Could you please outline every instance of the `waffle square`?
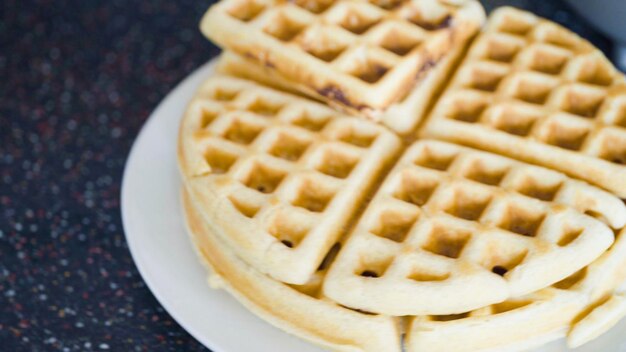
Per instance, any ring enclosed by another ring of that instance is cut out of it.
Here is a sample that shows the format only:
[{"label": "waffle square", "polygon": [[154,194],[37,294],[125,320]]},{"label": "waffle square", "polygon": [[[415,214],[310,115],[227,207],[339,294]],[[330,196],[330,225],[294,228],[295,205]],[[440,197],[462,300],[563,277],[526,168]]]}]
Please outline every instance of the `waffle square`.
[{"label": "waffle square", "polygon": [[551,285],[581,269],[599,257],[613,243],[613,233],[604,223],[586,214],[595,215],[617,229],[626,223],[626,207],[619,199],[604,191],[556,172],[496,155],[438,141],[422,140],[411,146],[392,170],[362,216],[330,271],[324,286],[325,295],[346,306],[370,312],[397,316],[458,314],[533,292]]},{"label": "waffle square", "polygon": [[219,45],[269,68],[283,76],[299,90],[337,107],[376,119],[380,119],[380,113],[405,96],[427,72],[433,69],[447,54],[463,44],[473,35],[483,22],[484,12],[476,0],[354,1],[347,0],[337,1],[314,0],[298,1],[252,0],[225,0],[211,7],[203,19],[201,27],[205,35]]},{"label": "waffle square", "polygon": [[308,282],[302,285],[289,285],[272,279],[246,264],[234,252],[205,220],[187,192],[183,189],[182,198],[183,208],[188,232],[198,256],[210,271],[209,282],[213,288],[225,289],[247,308],[273,325],[318,345],[337,351],[353,352],[360,351],[401,352],[401,333],[395,318],[386,316],[367,314],[341,306],[323,296],[321,288],[326,272],[338,249],[339,244],[333,246]]},{"label": "waffle square", "polygon": [[511,8],[502,8],[493,13],[485,30],[474,42],[462,64],[434,109],[422,132],[423,136],[451,141],[483,149],[552,168],[603,187],[622,197],[626,197],[626,87],[623,77],[601,53],[590,44],[573,33],[549,21],[541,19],[529,13]]},{"label": "waffle square", "polygon": [[345,230],[360,204],[370,192],[374,182],[399,150],[401,144],[398,138],[383,127],[371,122],[342,115],[327,107],[301,98],[263,87],[252,82],[228,77],[214,77],[205,82],[190,105],[182,123],[179,140],[179,160],[186,187],[206,220],[218,229],[217,233],[246,261],[262,272],[282,281],[295,284],[305,284],[320,264],[325,254]]}]

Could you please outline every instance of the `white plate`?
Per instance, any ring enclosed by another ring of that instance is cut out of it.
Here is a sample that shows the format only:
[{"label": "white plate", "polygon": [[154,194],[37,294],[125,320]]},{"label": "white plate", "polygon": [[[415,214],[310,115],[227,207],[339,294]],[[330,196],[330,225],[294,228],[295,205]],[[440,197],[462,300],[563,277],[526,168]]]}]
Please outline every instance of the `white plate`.
[{"label": "white plate", "polygon": [[[312,352],[321,350],[273,327],[248,311],[225,292],[210,289],[206,281],[206,271],[196,258],[184,229],[179,200],[180,182],[176,160],[176,143],[179,123],[186,106],[199,84],[214,72],[213,65],[209,62],[187,78],[166,97],[151,115],[135,142],[126,165],[122,187],[122,218],[129,248],[140,273],[157,299],[179,324],[203,344],[216,352],[263,351],[274,352],[293,351]],[[581,352],[604,351],[626,351],[626,321],[596,341],[576,350]],[[536,351],[545,352],[567,351],[564,342],[557,341]]]}]

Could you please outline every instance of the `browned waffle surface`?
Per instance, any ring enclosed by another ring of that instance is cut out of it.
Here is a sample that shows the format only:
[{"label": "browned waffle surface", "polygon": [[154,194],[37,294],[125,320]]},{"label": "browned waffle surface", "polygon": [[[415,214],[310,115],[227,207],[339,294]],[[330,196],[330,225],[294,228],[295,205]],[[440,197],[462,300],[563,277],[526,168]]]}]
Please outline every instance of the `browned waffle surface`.
[{"label": "browned waffle surface", "polygon": [[622,197],[626,196],[626,90],[623,77],[599,51],[573,33],[551,22],[519,10],[504,8],[492,14],[486,29],[475,41],[463,63],[432,113],[421,135],[457,142],[536,163],[594,183]]},{"label": "browned waffle surface", "polygon": [[295,96],[279,92],[248,81],[223,76],[211,78],[200,89],[196,98],[191,103],[181,126],[179,145],[179,161],[186,185],[206,220],[214,224],[226,241],[259,270],[279,280],[297,284],[305,283],[321,262],[325,253],[345,231],[354,214],[371,190],[372,185],[399,150],[399,138],[375,123],[342,115],[323,105]]},{"label": "browned waffle surface", "polygon": [[291,1],[225,0],[214,6],[207,12],[201,26],[205,34],[219,45],[251,59],[274,70],[308,94],[314,95],[333,105],[375,118],[390,105],[402,99],[415,86],[415,82],[454,49],[464,44],[476,31],[483,21],[484,13],[478,2],[472,0],[460,1],[428,0],[406,1]]}]

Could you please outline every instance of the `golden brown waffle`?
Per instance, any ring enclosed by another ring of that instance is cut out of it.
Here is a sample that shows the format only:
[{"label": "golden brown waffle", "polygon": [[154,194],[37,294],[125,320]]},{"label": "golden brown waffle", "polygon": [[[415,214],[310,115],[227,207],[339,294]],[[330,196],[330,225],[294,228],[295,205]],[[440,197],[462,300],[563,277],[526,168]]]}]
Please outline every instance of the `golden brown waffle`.
[{"label": "golden brown waffle", "polygon": [[[240,79],[219,76],[206,82],[191,103],[181,126],[178,157],[185,187],[183,199],[189,231],[203,261],[212,269],[211,284],[225,289],[259,316],[280,328],[322,346],[341,351],[491,351],[528,349],[559,337],[565,337],[572,348],[599,336],[626,314],[626,207],[617,197],[557,171],[586,180],[626,197],[626,110],[626,82],[597,49],[562,27],[522,11],[507,8],[496,11],[484,33],[475,41],[441,98],[437,102],[422,135],[483,149],[488,153],[442,141],[422,140],[409,147],[397,161],[402,146],[398,137],[381,126],[342,115],[326,106]],[[202,21],[203,32],[230,51],[220,61],[220,72],[324,101],[330,106],[375,119],[401,135],[411,135],[470,38],[482,20],[482,10],[475,0],[357,1],[301,0],[226,0],[211,8]]]},{"label": "golden brown waffle", "polygon": [[267,321],[283,330],[319,345],[333,350],[350,352],[363,351],[400,352],[400,332],[394,318],[362,313],[340,306],[321,295],[321,285],[328,265],[332,260],[334,250],[330,251],[324,263],[306,285],[292,286],[273,280],[247,265],[226,245],[204,219],[199,210],[195,208],[190,196],[183,191],[183,206],[188,232],[202,261],[212,272],[210,281],[213,287],[225,289],[247,308]]},{"label": "golden brown waffle", "polygon": [[421,135],[433,138],[444,139],[506,155],[552,168],[601,186],[622,197],[626,197],[626,89],[623,77],[597,49],[571,32],[553,23],[526,12],[510,8],[503,8],[493,13],[485,30],[475,41],[457,73],[434,109]]},{"label": "golden brown waffle", "polygon": [[[211,283],[226,289],[252,311],[281,329],[328,348],[344,351],[400,351],[401,322],[408,322],[405,343],[405,351],[445,351],[462,347],[470,350],[526,347],[563,336],[570,329],[569,339],[572,346],[583,343],[604,331],[624,313],[624,291],[613,291],[616,283],[624,277],[626,241],[621,235],[611,249],[586,269],[551,288],[456,316],[441,316],[394,318],[361,312],[341,306],[328,298],[321,288],[329,283],[326,272],[335,252],[345,253],[351,245],[343,249],[337,245],[323,253],[323,259],[307,282],[301,285],[288,285],[271,279],[244,263],[235,253],[246,254],[232,239],[226,244],[222,224],[207,220],[205,207],[189,197],[185,202],[189,228],[203,258],[215,273]],[[497,197],[515,192],[562,205],[549,205],[563,214],[574,211],[590,213],[614,227],[624,226],[624,206],[617,199],[581,182],[569,179],[561,174],[501,157],[442,142],[422,141],[416,145],[430,145],[416,154],[409,150],[397,166],[416,163],[414,168],[426,175],[431,171],[441,185],[453,183],[464,178],[479,191],[481,183],[488,187],[498,184]],[[206,179],[219,175],[228,175],[236,165],[218,151],[229,151],[238,144],[226,141],[212,126],[230,113],[242,113],[254,106],[258,113],[272,110],[267,103],[275,103],[284,99],[301,108],[312,106],[307,118],[314,119],[317,105],[237,79],[217,77],[201,87],[196,100],[192,102],[181,129],[181,166],[186,176],[187,187],[197,179]],[[381,196],[391,194],[407,203],[424,204],[420,209],[420,217],[427,217],[431,202],[441,197],[438,191],[428,192],[429,188],[418,187],[421,183],[410,182],[416,174],[410,168],[396,184],[398,192],[389,186],[391,181],[385,182],[372,204],[376,204]],[[263,117],[269,121],[280,119],[311,127],[320,125],[301,119],[285,118],[286,106],[274,117]],[[380,227],[376,234],[395,238],[393,232],[402,229],[402,224],[392,222],[390,228]],[[569,247],[585,234],[574,231],[572,235],[559,238]],[[453,208],[443,207],[457,216],[468,216],[461,201]],[[544,238],[546,223],[553,223],[547,215],[536,237]],[[252,145],[260,145],[259,139],[270,127],[253,139]],[[230,214],[219,207],[214,213],[225,217]],[[329,123],[354,120],[350,118],[338,119],[333,117]],[[385,216],[374,220],[383,222],[394,217]],[[540,323],[529,329],[528,320]],[[501,273],[508,268],[503,265],[495,271]],[[322,136],[330,128],[328,124],[321,131]],[[543,262],[551,270],[559,267]],[[426,176],[426,186],[434,179]],[[222,177],[218,183],[231,183]],[[260,99],[250,99],[252,92]],[[395,170],[387,180],[394,180]],[[246,153],[257,148],[251,145]],[[486,206],[483,217],[490,212]],[[367,261],[376,257],[364,256]],[[468,240],[465,247],[473,247]],[[394,204],[389,210],[398,210]],[[525,198],[520,195],[513,200]]]},{"label": "golden brown waffle", "polygon": [[584,267],[600,256],[613,243],[613,234],[606,225],[585,213],[595,214],[617,229],[626,223],[626,208],[620,200],[608,193],[554,171],[526,164],[496,155],[438,141],[423,140],[417,142],[406,151],[379,189],[329,272],[324,288],[325,294],[339,303],[352,308],[394,316],[461,313],[530,293],[559,281]]},{"label": "golden brown waffle", "polygon": [[498,304],[458,315],[416,317],[411,321],[407,336],[410,350],[474,352],[478,351],[527,350],[549,341],[567,336],[568,347],[575,348],[598,336],[610,328],[626,313],[624,287],[619,287],[626,278],[626,231],[620,230],[613,246],[596,261],[582,270],[544,290]]},{"label": "golden brown waffle", "polygon": [[[446,55],[434,68],[420,78],[419,84],[406,95],[403,99],[390,105],[380,116],[380,123],[388,127],[399,135],[413,137],[418,124],[423,118],[433,99],[448,76],[452,67],[457,63],[465,48],[459,46]],[[287,79],[271,68],[258,64],[255,60],[249,59],[226,50],[220,57],[217,68],[218,72],[256,81],[265,85],[288,91],[296,94],[301,93],[295,84]]]},{"label": "golden brown waffle", "polygon": [[211,7],[203,19],[201,27],[205,35],[219,45],[253,60],[277,72],[301,91],[321,99],[334,106],[380,120],[380,114],[392,104],[400,100],[449,53],[466,42],[476,31],[485,19],[483,9],[476,0],[352,1],[301,0],[291,1],[265,0],[225,0]]},{"label": "golden brown waffle", "polygon": [[183,191],[183,205],[188,231],[202,260],[211,272],[210,282],[213,287],[225,289],[246,307],[265,320],[283,330],[319,345],[337,351],[400,351],[400,334],[404,334],[404,350],[409,352],[428,351],[477,351],[526,350],[548,341],[568,335],[570,346],[575,347],[572,342],[582,343],[606,330],[623,314],[623,287],[609,294],[625,276],[626,260],[626,237],[620,234],[611,249],[587,268],[548,288],[526,296],[459,315],[406,317],[407,331],[402,333],[400,319],[360,312],[338,305],[324,296],[321,289],[327,269],[340,246],[334,246],[309,282],[304,285],[287,285],[271,279],[250,267],[235,255],[233,251],[222,242],[192,203],[188,194]]},{"label": "golden brown waffle", "polygon": [[307,282],[328,251],[350,223],[352,216],[371,190],[372,184],[399,150],[400,140],[383,127],[371,122],[341,115],[327,107],[295,96],[269,89],[248,81],[227,77],[214,77],[204,83],[189,107],[181,126],[179,142],[179,159],[186,186],[207,222],[219,229],[218,234],[246,261],[259,270],[281,281],[298,284]]}]

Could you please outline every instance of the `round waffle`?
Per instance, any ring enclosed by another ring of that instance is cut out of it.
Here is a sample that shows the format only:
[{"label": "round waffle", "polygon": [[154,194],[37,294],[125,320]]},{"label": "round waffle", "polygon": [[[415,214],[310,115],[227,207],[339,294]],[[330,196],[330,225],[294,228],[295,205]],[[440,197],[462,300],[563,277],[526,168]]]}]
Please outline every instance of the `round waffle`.
[{"label": "round waffle", "polygon": [[[622,75],[590,44],[564,28],[523,11],[507,8],[497,10],[467,52],[462,49],[482,21],[480,6],[473,0],[355,1],[308,1],[226,0],[211,8],[201,23],[206,35],[230,50],[220,61],[220,73],[203,84],[190,104],[179,129],[178,155],[183,181],[183,202],[189,232],[200,256],[212,272],[210,283],[225,289],[255,313],[276,326],[325,347],[342,351],[491,351],[527,349],[564,336],[574,348],[600,335],[626,314],[626,205],[616,196],[626,196],[626,137],[626,84]],[[412,134],[430,105],[434,106],[417,142]],[[463,60],[442,94],[437,89],[462,55]],[[380,124],[337,112],[345,111],[379,120]]]}]

